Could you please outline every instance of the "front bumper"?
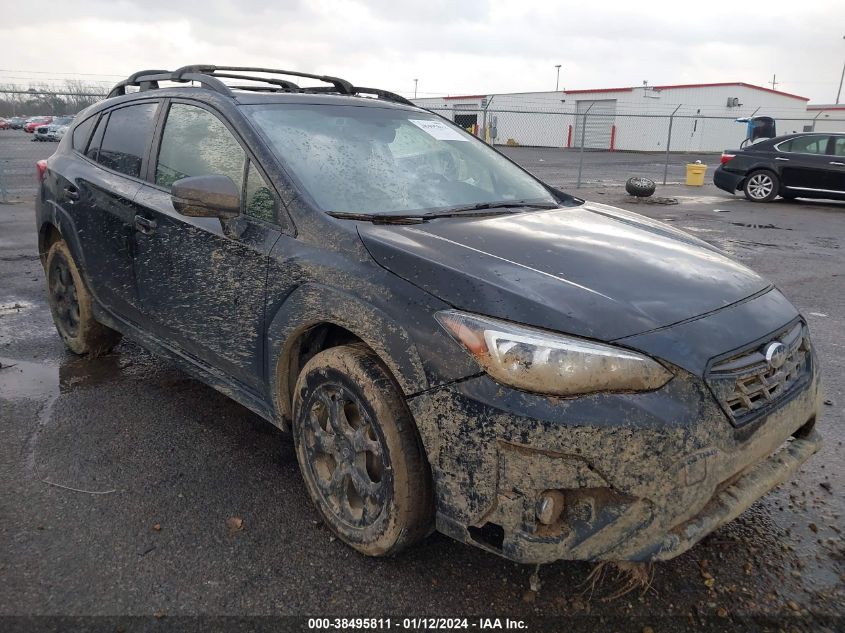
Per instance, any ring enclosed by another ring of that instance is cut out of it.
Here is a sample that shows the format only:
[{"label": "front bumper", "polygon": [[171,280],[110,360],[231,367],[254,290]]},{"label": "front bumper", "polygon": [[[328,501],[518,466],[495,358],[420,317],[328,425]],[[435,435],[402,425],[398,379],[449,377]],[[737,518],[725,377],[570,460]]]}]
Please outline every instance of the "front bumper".
[{"label": "front bumper", "polygon": [[[805,387],[759,422],[752,434],[734,429],[703,383],[692,376],[679,376],[656,392],[633,394],[601,394],[566,400],[511,391],[483,375],[418,395],[409,401],[431,463],[437,495],[437,527],[441,532],[522,563],[544,563],[562,559],[593,560],[667,560],[687,550],[707,534],[736,517],[767,492],[790,477],[821,445],[813,428],[821,394],[815,373]],[[538,520],[538,500],[551,493],[560,497],[563,511],[547,525]]]}]

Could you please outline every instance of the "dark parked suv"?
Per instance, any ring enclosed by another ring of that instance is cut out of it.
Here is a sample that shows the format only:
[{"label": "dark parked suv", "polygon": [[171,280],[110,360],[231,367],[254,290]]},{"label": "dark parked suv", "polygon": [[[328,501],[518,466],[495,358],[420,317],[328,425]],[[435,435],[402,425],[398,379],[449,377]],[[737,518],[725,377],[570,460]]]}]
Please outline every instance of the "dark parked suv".
[{"label": "dark parked suv", "polygon": [[[547,186],[472,135],[390,92],[357,87],[342,79],[263,69],[193,66],[173,71],[140,71],[114,88],[108,99],[79,114],[52,157],[41,164],[36,216],[50,304],[58,331],[72,352],[102,354],[125,335],[171,360],[272,423],[291,431],[307,490],[326,523],[349,545],[368,555],[392,554],[436,529],[522,563],[569,559],[661,560],[676,556],[793,474],[820,446],[814,427],[820,394],[816,360],[804,319],[772,284],[702,241],[639,215],[581,200]],[[325,86],[303,89],[290,78],[321,80]]]}]

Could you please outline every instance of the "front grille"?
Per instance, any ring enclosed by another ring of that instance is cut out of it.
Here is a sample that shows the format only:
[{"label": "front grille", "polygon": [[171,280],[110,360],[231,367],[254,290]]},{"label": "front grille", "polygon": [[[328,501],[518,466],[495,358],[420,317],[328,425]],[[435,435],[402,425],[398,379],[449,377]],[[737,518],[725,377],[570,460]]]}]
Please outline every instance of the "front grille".
[{"label": "front grille", "polygon": [[[717,399],[735,426],[741,426],[771,410],[805,383],[811,372],[811,359],[809,336],[805,325],[799,322],[764,342],[730,357],[718,360],[709,369],[707,381]],[[785,359],[780,367],[774,367],[766,358],[766,350],[774,343],[781,343],[785,348]]]}]

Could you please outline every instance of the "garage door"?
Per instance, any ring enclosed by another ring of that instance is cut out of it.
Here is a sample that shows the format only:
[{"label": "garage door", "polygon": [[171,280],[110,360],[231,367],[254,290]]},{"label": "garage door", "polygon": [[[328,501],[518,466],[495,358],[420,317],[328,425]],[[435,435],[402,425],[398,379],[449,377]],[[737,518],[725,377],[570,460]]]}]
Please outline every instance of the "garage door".
[{"label": "garage door", "polygon": [[617,102],[614,98],[610,100],[581,100],[576,102],[577,110],[575,129],[572,147],[581,147],[582,135],[585,149],[609,149],[611,141],[611,129],[615,122],[616,106]]}]

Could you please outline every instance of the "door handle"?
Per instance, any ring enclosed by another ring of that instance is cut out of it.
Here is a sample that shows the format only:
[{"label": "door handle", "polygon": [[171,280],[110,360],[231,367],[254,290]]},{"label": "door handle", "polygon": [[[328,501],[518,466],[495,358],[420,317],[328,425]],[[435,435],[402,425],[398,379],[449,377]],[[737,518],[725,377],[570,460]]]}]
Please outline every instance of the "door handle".
[{"label": "door handle", "polygon": [[845,166],[845,164],[844,162],[832,161],[831,160],[830,165],[843,166]]},{"label": "door handle", "polygon": [[135,215],[134,220],[134,224],[136,229],[140,232],[146,235],[149,235],[154,233],[157,227],[156,222],[140,215]]},{"label": "door handle", "polygon": [[69,185],[64,188],[64,192],[65,196],[68,201],[73,202],[78,201],[80,198],[79,190],[73,185]]},{"label": "door handle", "polygon": [[787,158],[780,157],[776,157],[775,160],[780,161],[789,161],[789,159]]}]

